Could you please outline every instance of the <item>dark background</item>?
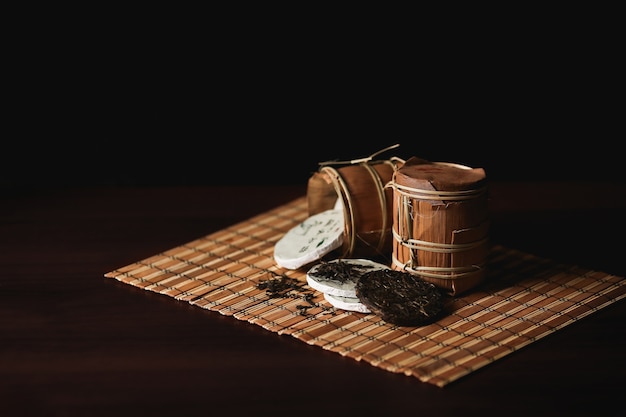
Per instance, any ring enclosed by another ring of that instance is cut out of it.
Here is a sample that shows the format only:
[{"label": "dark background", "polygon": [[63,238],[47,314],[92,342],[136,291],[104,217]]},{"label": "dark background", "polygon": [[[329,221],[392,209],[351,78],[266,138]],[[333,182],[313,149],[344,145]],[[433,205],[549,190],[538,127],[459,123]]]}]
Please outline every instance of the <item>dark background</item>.
[{"label": "dark background", "polygon": [[454,121],[442,116],[440,122],[422,121],[418,115],[406,115],[407,120],[386,121],[372,121],[373,114],[324,121],[312,116],[282,114],[269,121],[262,116],[252,120],[247,114],[228,123],[212,123],[210,115],[180,116],[172,118],[163,109],[162,120],[156,115],[134,115],[135,120],[123,123],[114,121],[104,125],[100,118],[86,123],[78,132],[68,120],[50,124],[50,137],[40,140],[18,139],[4,155],[0,185],[7,187],[56,187],[90,185],[140,186],[223,184],[304,184],[321,161],[354,159],[367,156],[390,145],[401,144],[398,148],[385,152],[381,157],[397,156],[405,159],[414,156],[434,161],[454,162],[485,169],[489,179],[496,181],[551,181],[555,180],[624,181],[621,139],[594,123],[562,118],[545,123],[520,116],[499,117],[494,121],[492,115],[476,120],[458,120],[464,116],[456,114]]},{"label": "dark background", "polygon": [[624,181],[621,128],[609,120],[616,111],[606,104],[599,109],[578,100],[568,103],[561,99],[544,103],[526,97],[526,104],[510,107],[505,103],[473,103],[474,96],[463,98],[463,103],[430,107],[430,102],[398,104],[390,108],[374,100],[359,103],[354,100],[337,103],[331,98],[303,106],[259,101],[253,105],[239,104],[230,107],[225,104],[176,103],[179,99],[173,95],[153,102],[143,98],[127,103],[128,97],[113,99],[104,107],[81,109],[79,103],[73,103],[63,111],[26,121],[18,130],[6,133],[0,185],[11,188],[20,187],[103,185],[126,186],[229,184],[304,184],[322,161],[361,158],[394,144],[401,146],[382,155],[406,158],[414,156],[434,161],[454,162],[485,169],[488,177],[495,181],[551,181],[555,180]]},{"label": "dark background", "polygon": [[623,127],[623,78],[612,25],[581,26],[574,22],[557,30],[545,25],[540,33],[521,26],[506,32],[506,21],[489,31],[478,28],[432,45],[421,38],[399,45],[378,39],[376,32],[362,33],[358,41],[350,36],[321,40],[312,32],[293,39],[268,27],[257,33],[229,34],[228,41],[216,31],[194,39],[194,27],[175,33],[166,30],[119,34],[95,31],[87,35],[89,23],[84,21],[82,30],[57,28],[52,34],[35,36],[27,46],[19,46],[7,67],[12,73],[6,92],[0,185],[5,188],[105,185],[304,184],[321,161],[363,157],[396,143],[402,145],[389,155],[459,163],[485,169],[490,180],[523,181],[581,180],[624,181],[622,157]]}]

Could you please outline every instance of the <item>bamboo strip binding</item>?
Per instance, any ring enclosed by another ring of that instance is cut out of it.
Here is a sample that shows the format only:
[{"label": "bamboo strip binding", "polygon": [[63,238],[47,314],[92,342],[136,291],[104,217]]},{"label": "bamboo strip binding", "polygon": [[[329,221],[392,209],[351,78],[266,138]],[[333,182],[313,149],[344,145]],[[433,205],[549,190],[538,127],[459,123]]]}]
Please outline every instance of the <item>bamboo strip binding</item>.
[{"label": "bamboo strip binding", "polygon": [[488,218],[486,177],[483,169],[448,163],[427,161],[413,157],[395,172],[387,186],[393,190],[392,261],[391,268],[398,270],[405,270],[439,286],[454,295],[462,293],[483,282],[488,251]]}]

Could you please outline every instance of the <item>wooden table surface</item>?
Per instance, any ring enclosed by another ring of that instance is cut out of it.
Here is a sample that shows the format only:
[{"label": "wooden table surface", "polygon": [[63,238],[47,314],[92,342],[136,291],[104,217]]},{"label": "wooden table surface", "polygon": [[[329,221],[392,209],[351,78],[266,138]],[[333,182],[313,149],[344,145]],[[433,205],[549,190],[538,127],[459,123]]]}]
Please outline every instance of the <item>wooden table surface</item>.
[{"label": "wooden table surface", "polygon": [[[213,232],[305,195],[305,186],[222,186],[166,187],[96,186],[67,188],[5,189],[0,199],[0,416],[180,416],[203,415],[367,416],[394,415],[442,416],[623,416],[626,409],[626,300],[619,301],[443,388],[379,369],[251,324],[103,277],[105,273]],[[491,240],[505,246],[624,277],[626,273],[625,231],[626,183],[575,182],[497,182],[490,185]]]}]

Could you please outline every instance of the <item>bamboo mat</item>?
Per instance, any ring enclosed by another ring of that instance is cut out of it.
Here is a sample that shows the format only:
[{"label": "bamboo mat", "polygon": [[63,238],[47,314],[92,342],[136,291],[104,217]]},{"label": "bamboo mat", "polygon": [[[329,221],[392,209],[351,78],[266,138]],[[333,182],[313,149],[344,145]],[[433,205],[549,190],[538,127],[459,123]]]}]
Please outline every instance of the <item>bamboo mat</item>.
[{"label": "bamboo mat", "polygon": [[[450,383],[625,297],[626,293],[626,280],[622,277],[555,262],[502,246],[491,246],[488,262],[486,282],[475,291],[453,299],[445,316],[436,322],[422,327],[398,327],[385,322],[375,315],[334,309],[321,294],[306,285],[306,269],[288,270],[278,267],[273,260],[274,245],[289,230],[307,218],[306,198],[302,197],[279,207],[214,233],[105,274],[109,278],[261,326],[269,331],[294,337],[302,341],[394,373],[401,373],[441,387]],[[273,296],[260,284],[285,279],[299,283],[282,296]]]}]

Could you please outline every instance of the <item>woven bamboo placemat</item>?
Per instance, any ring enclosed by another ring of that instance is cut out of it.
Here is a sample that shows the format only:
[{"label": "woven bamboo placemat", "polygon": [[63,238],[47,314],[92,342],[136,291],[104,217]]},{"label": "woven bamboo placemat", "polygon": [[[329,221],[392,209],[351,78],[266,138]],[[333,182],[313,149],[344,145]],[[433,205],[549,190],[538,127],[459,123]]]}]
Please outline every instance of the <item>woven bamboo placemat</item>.
[{"label": "woven bamboo placemat", "polygon": [[[214,233],[107,273],[106,277],[258,325],[274,333],[290,335],[302,341],[395,373],[402,373],[441,387],[452,382],[625,297],[626,281],[623,277],[563,264],[497,245],[491,247],[486,281],[478,290],[452,300],[445,316],[436,322],[422,327],[398,327],[385,322],[375,315],[334,309],[321,294],[306,285],[306,270],[286,270],[276,265],[273,256],[274,245],[289,230],[307,218],[306,198],[302,197],[291,202]],[[264,289],[263,283],[297,282],[280,296]]]}]

